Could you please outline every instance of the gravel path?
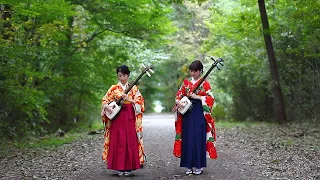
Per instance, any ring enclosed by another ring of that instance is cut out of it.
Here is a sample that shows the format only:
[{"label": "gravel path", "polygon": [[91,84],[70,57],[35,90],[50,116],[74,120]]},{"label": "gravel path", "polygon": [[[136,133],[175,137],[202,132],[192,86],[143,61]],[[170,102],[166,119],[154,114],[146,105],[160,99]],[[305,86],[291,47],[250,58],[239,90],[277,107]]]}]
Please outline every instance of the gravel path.
[{"label": "gravel path", "polygon": [[[0,159],[0,179],[90,179],[96,180],[103,179],[113,180],[114,179],[143,179],[147,180],[156,179],[192,179],[239,180],[290,179],[320,179],[320,149],[304,148],[298,147],[293,144],[288,145],[279,143],[284,140],[276,141],[278,132],[270,130],[273,128],[262,128],[255,131],[250,128],[237,128],[229,129],[217,128],[218,132],[218,139],[217,143],[218,155],[218,160],[208,160],[207,167],[202,175],[196,176],[188,176],[184,174],[185,169],[179,167],[179,159],[175,158],[172,154],[174,135],[174,118],[172,114],[155,114],[144,116],[144,142],[148,160],[143,169],[135,171],[133,176],[129,177],[118,177],[113,172],[106,169],[101,159],[103,140],[103,134],[93,135],[70,144],[66,144],[54,150],[31,151],[20,153]],[[313,147],[319,147],[313,143],[319,143],[316,137],[312,136]]]}]

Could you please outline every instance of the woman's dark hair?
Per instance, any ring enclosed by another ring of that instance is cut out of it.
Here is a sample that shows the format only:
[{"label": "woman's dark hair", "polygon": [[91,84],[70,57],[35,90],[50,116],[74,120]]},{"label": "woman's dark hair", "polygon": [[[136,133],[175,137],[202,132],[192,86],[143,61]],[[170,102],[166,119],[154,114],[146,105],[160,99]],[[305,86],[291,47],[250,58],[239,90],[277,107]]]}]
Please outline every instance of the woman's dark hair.
[{"label": "woman's dark hair", "polygon": [[203,64],[200,62],[202,61],[196,60],[192,62],[189,67],[189,70],[195,71],[200,70],[202,73],[203,69]]},{"label": "woman's dark hair", "polygon": [[118,75],[119,71],[120,72],[124,74],[128,74],[126,75],[130,76],[130,71],[128,67],[129,66],[124,65],[117,67],[116,71]]}]

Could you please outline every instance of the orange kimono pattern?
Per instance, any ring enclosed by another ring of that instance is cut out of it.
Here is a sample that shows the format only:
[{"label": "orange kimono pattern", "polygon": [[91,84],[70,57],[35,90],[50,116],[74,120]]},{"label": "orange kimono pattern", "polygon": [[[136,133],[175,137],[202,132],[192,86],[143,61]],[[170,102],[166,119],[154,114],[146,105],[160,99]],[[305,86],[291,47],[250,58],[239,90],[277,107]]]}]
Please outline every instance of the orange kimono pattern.
[{"label": "orange kimono pattern", "polygon": [[[196,92],[197,95],[201,96],[202,105],[203,109],[204,116],[206,120],[206,133],[207,131],[206,138],[206,156],[207,158],[216,159],[217,157],[217,153],[215,144],[216,138],[216,134],[215,130],[214,119],[211,115],[211,113],[214,103],[214,98],[211,91],[211,87],[209,83],[210,82],[204,81],[200,86]],[[181,158],[182,142],[181,136],[182,134],[182,126],[183,116],[177,111],[175,123],[175,130],[176,134],[174,144],[173,154],[177,157]],[[188,96],[193,89],[197,84],[197,83],[193,85],[191,81],[191,78],[187,79],[185,79],[182,84],[176,95],[176,100],[181,100],[184,96]]]},{"label": "orange kimono pattern", "polygon": [[[144,109],[144,99],[139,90],[137,86],[133,86],[133,88],[129,91],[128,96],[130,98],[135,100],[136,104],[134,105],[133,106],[135,110],[136,118],[135,129],[136,129],[138,140],[137,138],[138,143],[138,147],[140,164],[143,165],[145,161],[145,156],[143,142],[143,135],[142,120]],[[112,121],[107,118],[108,117],[104,115],[103,117],[102,115],[102,120],[105,125],[104,145],[104,149],[102,155],[102,159],[107,165],[108,161],[108,156],[110,141],[110,129],[112,122]],[[110,103],[110,102],[118,100],[124,92],[119,82],[118,84],[114,85],[111,86],[105,95],[102,100],[102,105]]]}]

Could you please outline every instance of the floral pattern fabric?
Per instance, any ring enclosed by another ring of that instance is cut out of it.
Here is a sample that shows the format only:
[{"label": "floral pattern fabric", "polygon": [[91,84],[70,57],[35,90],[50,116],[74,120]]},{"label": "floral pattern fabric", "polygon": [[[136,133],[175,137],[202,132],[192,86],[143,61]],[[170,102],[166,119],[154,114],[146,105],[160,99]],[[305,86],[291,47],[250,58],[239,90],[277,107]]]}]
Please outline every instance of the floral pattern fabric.
[{"label": "floral pattern fabric", "polygon": [[[139,90],[137,86],[133,86],[131,90],[129,91],[128,96],[130,98],[135,100],[136,104],[134,106],[136,119],[135,128],[137,133],[138,141],[138,147],[140,164],[143,165],[145,161],[145,156],[143,142],[143,135],[142,120],[144,109],[144,99]],[[106,115],[102,116],[102,120],[105,126],[104,144],[104,148],[102,156],[102,159],[107,165],[108,161],[108,156],[110,141],[110,129],[112,122]],[[102,106],[116,100],[120,99],[122,94],[124,93],[124,91],[121,86],[120,81],[118,84],[114,85],[111,86],[105,95],[102,100]]]},{"label": "floral pattern fabric", "polygon": [[[210,83],[205,80],[199,87],[197,91],[194,93],[200,96],[201,96],[201,100],[203,109],[204,116],[206,121],[206,154],[207,158],[216,159],[217,157],[217,153],[215,144],[216,138],[216,134],[214,122],[214,118],[211,116],[211,112],[214,104],[214,96],[212,95]],[[173,153],[175,157],[181,157],[182,145],[182,137],[181,139],[182,131],[182,126],[183,116],[177,110],[176,114],[175,127],[176,136],[175,137]],[[200,81],[200,80],[196,82],[198,83],[193,84],[191,81],[191,78],[184,80],[176,95],[176,100],[181,100],[184,96],[188,96],[190,94]]]}]

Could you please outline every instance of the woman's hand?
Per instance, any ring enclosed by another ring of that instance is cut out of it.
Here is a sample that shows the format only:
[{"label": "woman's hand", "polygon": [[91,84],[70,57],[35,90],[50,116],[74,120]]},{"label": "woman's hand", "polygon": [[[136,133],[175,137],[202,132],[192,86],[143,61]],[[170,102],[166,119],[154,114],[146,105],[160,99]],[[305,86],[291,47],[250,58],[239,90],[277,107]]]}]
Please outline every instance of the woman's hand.
[{"label": "woman's hand", "polygon": [[129,98],[127,94],[122,94],[122,96],[123,100],[128,101],[134,104],[136,103],[133,99]]},{"label": "woman's hand", "polygon": [[191,92],[190,95],[190,97],[194,99],[198,99],[201,100],[201,96],[195,94]]},{"label": "woman's hand", "polygon": [[101,116],[104,116],[106,113],[111,114],[113,109],[112,107],[107,104],[104,104],[101,112]]},{"label": "woman's hand", "polygon": [[128,96],[127,94],[123,94],[120,96],[124,99],[122,100],[127,100]]},{"label": "woman's hand", "polygon": [[177,100],[175,105],[172,109],[172,112],[175,112],[180,108],[184,106],[183,102],[182,102],[179,100]]},{"label": "woman's hand", "polygon": [[183,102],[180,100],[175,102],[177,103],[176,104],[178,108],[182,108],[185,104],[185,102]]}]

